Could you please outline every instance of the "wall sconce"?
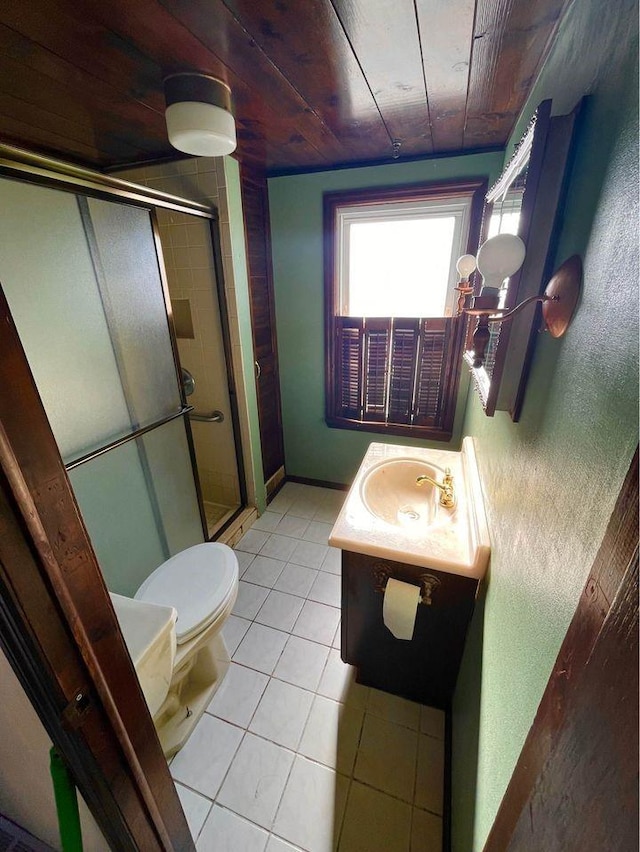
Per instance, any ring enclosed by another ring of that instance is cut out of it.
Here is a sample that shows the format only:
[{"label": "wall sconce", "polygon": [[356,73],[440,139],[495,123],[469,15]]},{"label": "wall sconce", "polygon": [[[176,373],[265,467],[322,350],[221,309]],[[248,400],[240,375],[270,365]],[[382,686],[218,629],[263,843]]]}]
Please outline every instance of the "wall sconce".
[{"label": "wall sconce", "polygon": [[475,256],[470,254],[465,254],[459,258],[456,264],[456,269],[460,277],[457,287],[455,288],[460,294],[457,305],[457,314],[460,315],[463,311],[465,301],[467,297],[473,294],[474,287],[470,284],[469,280],[471,275],[475,270],[477,265]]},{"label": "wall sconce", "polygon": [[469,286],[469,277],[476,267],[476,259],[471,255],[463,255],[456,264],[461,280],[456,289],[461,293],[458,302],[458,312],[477,317],[477,325],[472,337],[473,345],[470,362],[475,369],[482,366],[490,336],[489,323],[509,321],[529,304],[542,303],[542,312],[546,330],[555,338],[561,337],[569,326],[578,300],[582,278],[582,264],[579,256],[575,255],[566,260],[549,281],[543,295],[530,297],[511,309],[498,308],[501,284],[521,268],[526,252],[523,241],[517,236],[509,234],[500,234],[486,241],[480,248],[477,258],[477,268],[484,280],[480,294],[474,297],[471,308],[464,308],[464,302],[474,289]]},{"label": "wall sconce", "polygon": [[234,152],[237,143],[235,122],[232,112],[231,91],[225,83],[218,79],[204,74],[194,73],[179,73],[165,77],[164,86],[166,105],[166,120],[169,141],[173,147],[180,151],[197,156],[223,156]]}]

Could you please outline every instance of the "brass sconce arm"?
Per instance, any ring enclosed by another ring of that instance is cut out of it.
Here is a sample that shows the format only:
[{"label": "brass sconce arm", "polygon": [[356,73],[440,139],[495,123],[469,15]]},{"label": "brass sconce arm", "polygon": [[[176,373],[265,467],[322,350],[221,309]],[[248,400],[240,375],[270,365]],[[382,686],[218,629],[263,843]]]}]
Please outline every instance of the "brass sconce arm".
[{"label": "brass sconce arm", "polygon": [[543,295],[529,297],[510,310],[502,309],[490,305],[494,297],[475,297],[473,307],[463,309],[465,314],[477,317],[477,325],[473,335],[473,354],[472,367],[477,368],[482,366],[487,346],[490,338],[489,323],[508,321],[530,304],[541,303],[545,328],[554,337],[561,337],[569,326],[578,301],[582,277],[582,264],[579,255],[574,255],[564,262],[549,282]]},{"label": "brass sconce arm", "polygon": [[528,305],[535,302],[559,301],[560,296],[551,296],[543,295],[530,297],[525,300],[510,310],[503,308],[485,309],[464,309],[464,313],[473,316],[486,316],[488,322],[500,322],[511,319],[514,316],[519,313]]}]

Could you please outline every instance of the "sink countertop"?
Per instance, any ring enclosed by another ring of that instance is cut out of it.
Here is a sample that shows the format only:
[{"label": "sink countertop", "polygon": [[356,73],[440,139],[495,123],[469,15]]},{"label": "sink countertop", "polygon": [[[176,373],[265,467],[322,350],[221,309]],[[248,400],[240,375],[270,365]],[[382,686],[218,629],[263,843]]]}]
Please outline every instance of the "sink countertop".
[{"label": "sink countertop", "polygon": [[[364,457],[344,504],[329,537],[329,544],[334,547],[478,579],[485,575],[490,553],[490,545],[481,485],[476,462],[473,438],[465,437],[461,452],[372,443]],[[436,469],[438,481],[442,480],[444,468],[449,467],[453,475],[457,501],[454,509],[446,509],[437,503],[434,519],[430,523],[418,521],[405,525],[388,523],[368,510],[363,501],[361,487],[369,472],[386,461],[401,460],[421,462]]]}]

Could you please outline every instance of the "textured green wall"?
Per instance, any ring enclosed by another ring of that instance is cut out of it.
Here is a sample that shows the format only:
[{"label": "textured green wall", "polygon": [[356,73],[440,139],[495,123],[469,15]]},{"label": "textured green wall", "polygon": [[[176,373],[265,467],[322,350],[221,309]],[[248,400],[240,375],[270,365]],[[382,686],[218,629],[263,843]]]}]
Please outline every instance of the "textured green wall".
[{"label": "textured green wall", "polygon": [[[502,165],[502,154],[493,153],[333,171],[269,179],[269,189],[275,294],[286,469],[288,474],[328,481],[347,483],[351,481],[369,444],[381,440],[391,443],[425,445],[424,441],[409,441],[405,438],[389,438],[373,432],[359,432],[327,428],[324,419],[324,327],[322,197],[324,192],[371,186],[382,186],[476,176],[487,176],[490,182],[497,177]],[[459,441],[467,384],[463,380],[459,397],[459,414],[451,444],[454,448]]]},{"label": "textured green wall", "polygon": [[572,6],[519,125],[520,131],[538,102],[552,96],[556,113],[568,112],[582,93],[591,92],[582,123],[556,265],[576,251],[583,256],[585,272],[581,305],[567,336],[560,341],[540,337],[520,423],[514,425],[504,413],[486,419],[477,401],[470,396],[463,431],[474,436],[486,494],[492,542],[492,557],[486,595],[474,617],[455,697],[453,725],[453,849],[460,852],[482,849],[532,721],[638,441],[638,170],[637,13],[635,2],[604,3],[585,0]]}]

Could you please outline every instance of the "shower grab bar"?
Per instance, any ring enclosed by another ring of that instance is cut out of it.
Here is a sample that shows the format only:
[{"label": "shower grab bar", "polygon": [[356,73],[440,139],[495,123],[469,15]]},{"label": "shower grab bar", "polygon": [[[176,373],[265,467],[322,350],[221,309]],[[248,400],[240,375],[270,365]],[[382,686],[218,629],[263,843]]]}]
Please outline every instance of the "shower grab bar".
[{"label": "shower grab bar", "polygon": [[224,416],[223,411],[215,410],[209,415],[191,411],[189,414],[189,418],[194,421],[201,422],[215,422],[219,423],[224,421]]}]

